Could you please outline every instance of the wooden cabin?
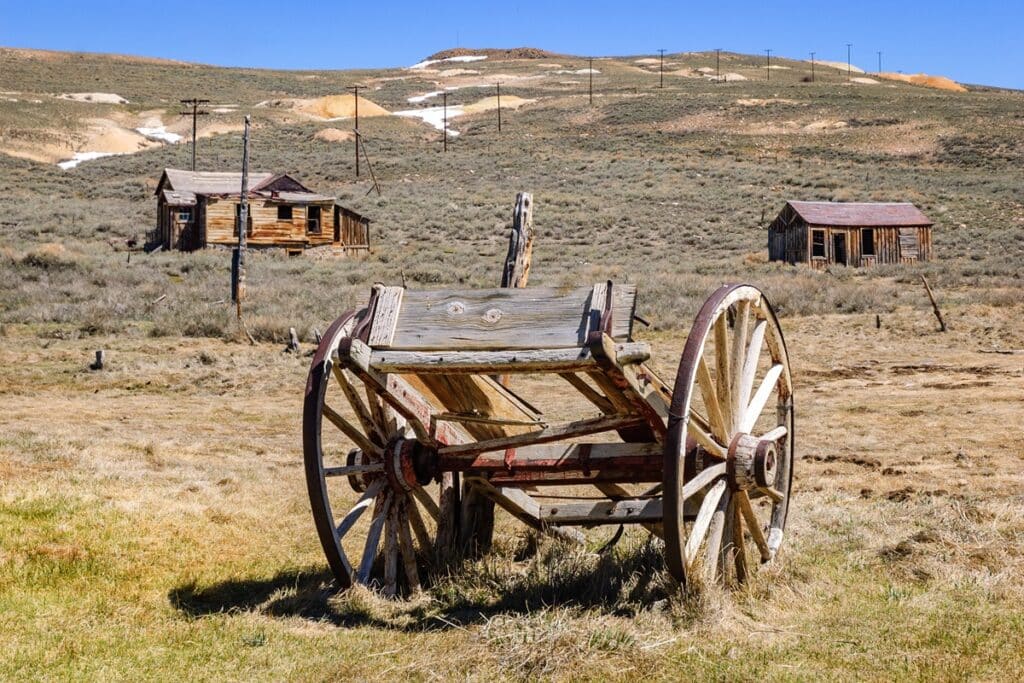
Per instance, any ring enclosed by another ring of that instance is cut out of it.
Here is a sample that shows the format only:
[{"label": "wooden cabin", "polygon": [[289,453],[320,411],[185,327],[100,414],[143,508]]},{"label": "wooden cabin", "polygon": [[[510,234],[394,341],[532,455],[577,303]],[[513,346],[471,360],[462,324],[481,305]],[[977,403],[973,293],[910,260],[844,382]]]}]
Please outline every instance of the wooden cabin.
[{"label": "wooden cabin", "polygon": [[836,264],[858,267],[879,264],[906,264],[932,260],[931,222],[915,205],[908,203],[854,203],[789,201],[769,227],[768,247],[770,261],[784,261],[791,264],[808,263],[817,270]]},{"label": "wooden cabin", "polygon": [[[369,249],[369,219],[337,203],[334,197],[315,193],[288,174],[249,173],[247,244],[256,247],[280,247],[296,254],[313,247],[334,247],[346,251]],[[157,205],[157,226],[153,242],[166,248],[190,251],[213,245],[237,245],[241,190],[241,173],[225,172],[196,172],[165,168],[156,189]]]}]

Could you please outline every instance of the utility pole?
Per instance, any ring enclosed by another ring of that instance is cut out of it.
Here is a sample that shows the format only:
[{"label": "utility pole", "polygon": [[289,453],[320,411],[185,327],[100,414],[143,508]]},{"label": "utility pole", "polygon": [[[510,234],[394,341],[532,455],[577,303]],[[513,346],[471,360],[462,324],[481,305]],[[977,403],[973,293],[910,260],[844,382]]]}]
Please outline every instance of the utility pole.
[{"label": "utility pole", "polygon": [[848,58],[847,60],[848,64],[848,79],[852,78],[851,52],[852,43],[847,43],[846,46],[847,46]]},{"label": "utility pole", "polygon": [[496,83],[497,93],[497,119],[498,131],[500,135],[502,129],[501,116],[501,101],[500,82]]},{"label": "utility pole", "polygon": [[207,111],[199,111],[199,105],[209,103],[209,99],[199,99],[194,98],[180,100],[181,104],[191,106],[191,111],[180,112],[180,115],[185,116],[192,115],[192,139],[191,162],[191,169],[194,173],[196,169],[196,151],[197,129],[197,117],[203,115],[208,115]]},{"label": "utility pole", "polygon": [[447,153],[447,91],[443,95],[443,151]]},{"label": "utility pole", "polygon": [[663,82],[664,68],[664,59],[665,49],[659,49],[660,56],[659,79],[659,88],[663,88],[664,80]]},{"label": "utility pole", "polygon": [[770,60],[772,49],[767,49],[765,50],[767,57],[767,69],[766,67],[767,75],[767,80],[770,81],[770,76],[771,72],[770,70],[771,66],[771,62]]},{"label": "utility pole", "polygon": [[593,58],[589,58],[589,89],[588,87],[589,104],[592,105],[593,103]]},{"label": "utility pole", "polygon": [[358,107],[359,97],[358,93],[359,89],[358,85],[348,88],[354,92],[354,125],[355,147],[355,175],[357,179],[360,177],[360,151],[359,136],[360,138]]},{"label": "utility pole", "polygon": [[815,82],[815,56],[816,52],[810,52],[811,62],[811,82]]},{"label": "utility pole", "polygon": [[233,293],[236,304],[237,319],[241,320],[242,314],[242,302],[245,291],[245,260],[248,219],[248,203],[247,199],[248,189],[249,143],[251,117],[246,114],[243,138],[243,154],[239,209],[238,224],[238,240],[233,259]]},{"label": "utility pole", "polygon": [[720,55],[721,49],[716,49],[716,81],[721,81],[720,62]]},{"label": "utility pole", "polygon": [[878,69],[877,73],[880,74],[882,73],[882,51],[877,51],[878,61]]}]

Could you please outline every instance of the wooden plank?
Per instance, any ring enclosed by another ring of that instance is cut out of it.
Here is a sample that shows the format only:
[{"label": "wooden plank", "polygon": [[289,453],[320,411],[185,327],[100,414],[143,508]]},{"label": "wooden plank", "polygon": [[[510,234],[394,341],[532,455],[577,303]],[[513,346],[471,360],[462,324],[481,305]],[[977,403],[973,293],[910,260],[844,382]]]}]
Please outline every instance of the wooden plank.
[{"label": "wooden plank", "polygon": [[578,525],[587,526],[611,524],[655,523],[663,520],[662,500],[658,498],[651,499],[612,501],[591,501],[580,503],[541,505],[539,511],[539,518],[545,524],[553,526],[566,525]]},{"label": "wooden plank", "polygon": [[516,449],[514,456],[507,458],[504,453],[490,452],[482,453],[471,459],[461,456],[450,457],[444,454],[439,455],[438,464],[442,470],[483,472],[488,471],[500,472],[517,471],[574,471],[586,469],[597,470],[608,467],[644,469],[649,466],[662,467],[663,445],[656,443],[630,443],[612,442],[608,443],[553,443],[522,446]]},{"label": "wooden plank", "polygon": [[369,332],[368,341],[369,346],[375,348],[385,348],[390,346],[392,342],[404,292],[404,287],[395,287],[378,286],[374,288],[377,292],[376,304],[373,321]]},{"label": "wooden plank", "polygon": [[545,443],[603,432],[629,428],[644,425],[645,421],[642,417],[632,416],[601,416],[553,426],[532,432],[483,441],[445,446],[439,449],[438,454],[442,457],[478,455],[483,452],[504,450]]},{"label": "wooden plank", "polygon": [[[381,373],[416,374],[447,373],[480,374],[549,372],[566,373],[596,369],[596,363],[589,348],[567,348],[546,348],[526,350],[477,350],[419,351],[373,350],[368,359],[369,366],[375,371]],[[633,359],[650,358],[649,344],[632,342],[615,344],[615,352]]]},{"label": "wooden plank", "polygon": [[[448,349],[453,350],[544,349],[582,347],[591,328],[590,303],[592,288],[579,288],[566,292],[551,288],[469,290],[405,291],[391,348],[406,350]],[[622,284],[613,287],[613,339],[628,340],[632,330],[632,317],[636,294],[636,285]]]}]

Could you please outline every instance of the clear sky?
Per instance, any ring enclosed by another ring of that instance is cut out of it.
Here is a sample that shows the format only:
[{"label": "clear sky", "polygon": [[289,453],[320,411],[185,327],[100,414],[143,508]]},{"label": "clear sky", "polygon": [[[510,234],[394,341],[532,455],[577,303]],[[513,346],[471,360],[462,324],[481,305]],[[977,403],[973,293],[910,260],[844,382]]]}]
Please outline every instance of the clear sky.
[{"label": "clear sky", "polygon": [[409,65],[436,51],[451,47],[534,47],[580,55],[624,55],[714,49],[760,54],[768,47],[778,56],[803,59],[814,49],[818,59],[846,61],[846,43],[853,43],[853,63],[873,72],[877,67],[877,51],[883,51],[883,70],[940,74],[963,82],[1024,88],[1024,0],[906,0],[819,0],[815,2],[747,0],[576,2],[509,0],[497,2],[383,0],[352,2],[341,0],[219,0],[162,2],[129,0],[0,0],[0,46],[144,55],[230,66],[339,69]]}]

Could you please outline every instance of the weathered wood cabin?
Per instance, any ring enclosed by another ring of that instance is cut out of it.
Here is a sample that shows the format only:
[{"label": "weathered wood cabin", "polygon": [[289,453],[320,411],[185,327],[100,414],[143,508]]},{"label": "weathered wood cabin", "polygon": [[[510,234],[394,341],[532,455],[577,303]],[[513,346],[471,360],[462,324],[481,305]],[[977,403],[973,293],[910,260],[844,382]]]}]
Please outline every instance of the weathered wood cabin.
[{"label": "weathered wood cabin", "polygon": [[[249,173],[247,241],[251,246],[285,248],[291,253],[299,253],[311,247],[333,247],[349,251],[369,248],[369,219],[337,203],[334,197],[313,192],[288,174]],[[213,245],[233,245],[237,243],[241,192],[241,174],[230,172],[194,172],[168,168],[164,170],[156,189],[157,205],[157,224],[154,242],[168,249],[190,251]]]},{"label": "weathered wood cabin", "polygon": [[808,263],[814,268],[823,269],[830,265],[837,264],[857,267],[878,264],[912,263],[932,260],[932,223],[917,207],[909,203],[852,203],[789,201],[769,227],[768,247],[770,261],[784,261],[791,264]]}]

